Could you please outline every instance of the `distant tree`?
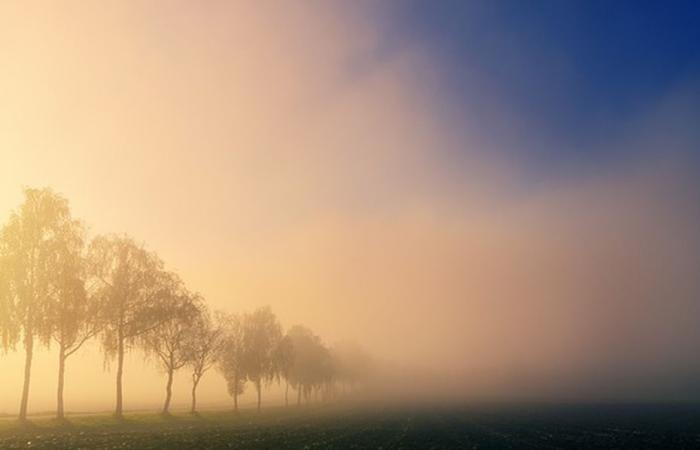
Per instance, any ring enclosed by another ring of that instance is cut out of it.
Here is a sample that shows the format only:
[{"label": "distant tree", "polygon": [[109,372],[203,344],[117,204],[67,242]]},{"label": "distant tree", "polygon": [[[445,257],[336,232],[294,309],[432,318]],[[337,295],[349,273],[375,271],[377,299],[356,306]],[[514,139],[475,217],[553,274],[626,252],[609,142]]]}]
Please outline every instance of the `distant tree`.
[{"label": "distant tree", "polygon": [[341,384],[344,393],[348,387],[353,390],[359,385],[365,383],[371,374],[374,363],[370,355],[364,349],[354,342],[347,341],[336,344],[331,350],[331,354],[333,365],[334,378]]},{"label": "distant tree", "polygon": [[104,325],[101,335],[106,358],[117,358],[115,418],[123,418],[123,396],[122,379],[125,353],[133,346],[139,343],[139,338],[169,318],[168,300],[171,294],[172,282],[171,276],[163,271],[163,264],[156,254],[150,252],[127,236],[98,236],[92,242],[89,249],[89,266],[94,277],[100,282],[96,292],[103,304]]},{"label": "distant tree", "polygon": [[239,376],[237,372],[233,371],[233,376],[224,377],[227,385],[227,391],[234,400],[234,410],[237,414],[238,410],[238,397],[245,392],[245,378]]},{"label": "distant tree", "polygon": [[221,314],[219,317],[222,329],[222,340],[217,359],[218,361],[218,368],[226,380],[229,394],[234,398],[234,410],[238,412],[238,396],[244,392],[246,375],[244,365],[245,348],[244,347],[244,333],[243,320],[240,315],[230,314]]},{"label": "distant tree", "polygon": [[277,379],[283,378],[285,381],[285,406],[288,406],[289,381],[289,377],[294,364],[294,348],[292,339],[289,335],[285,335],[279,342],[275,350],[274,355],[275,374]]},{"label": "distant tree", "polygon": [[289,371],[289,380],[292,385],[297,391],[297,405],[301,404],[302,397],[309,399],[311,394],[315,388],[321,386],[323,382],[327,380],[329,375],[330,357],[329,351],[323,344],[320,338],[307,328],[303,326],[297,325],[288,330],[288,335],[292,343],[294,350],[293,363]]},{"label": "distant tree", "polygon": [[289,383],[293,386],[297,394],[297,405],[300,406],[304,387],[309,377],[307,368],[312,358],[313,347],[315,346],[316,336],[312,333],[310,329],[300,325],[296,325],[289,329],[287,335],[291,341],[294,351],[294,358],[288,376]]},{"label": "distant tree", "polygon": [[24,202],[17,211],[12,213],[8,222],[0,232],[0,255],[5,269],[3,295],[4,299],[2,308],[8,312],[12,322],[9,327],[3,327],[3,344],[6,348],[21,335],[25,350],[24,382],[21,398],[19,417],[20,421],[26,421],[34,344],[35,338],[39,338],[43,343],[48,343],[50,332],[46,311],[49,300],[56,292],[55,274],[57,273],[57,255],[62,248],[61,241],[76,224],[71,217],[67,200],[49,189],[25,189],[24,194]]},{"label": "distant tree", "polygon": [[275,352],[282,337],[282,328],[277,318],[269,307],[263,307],[245,316],[243,337],[244,341],[244,370],[248,379],[254,384],[257,394],[257,410],[261,409],[261,395],[263,383],[270,383],[276,375]]},{"label": "distant tree", "polygon": [[85,287],[86,263],[84,251],[84,230],[78,224],[70,229],[66,229],[66,235],[60,240],[61,246],[53,255],[57,259],[54,272],[55,286],[54,293],[49,299],[46,311],[51,340],[58,345],[57,418],[64,419],[64,402],[63,397],[66,360],[81,348],[86,341],[97,335],[101,326],[100,316],[101,312],[100,304],[96,297],[88,294]]},{"label": "distant tree", "polygon": [[330,351],[328,348],[321,344],[315,348],[315,356],[311,372],[312,378],[308,386],[307,399],[309,399],[311,392],[315,392],[316,398],[318,398],[319,393],[323,394],[323,389],[329,390],[333,388],[334,381],[335,377],[333,361]]},{"label": "distant tree", "polygon": [[188,334],[185,346],[186,358],[188,363],[192,370],[191,414],[196,414],[196,395],[197,388],[204,374],[216,364],[220,355],[222,344],[224,340],[223,314],[219,313],[215,314],[213,318],[204,304],[203,304],[197,317],[196,322]]},{"label": "distant tree", "polygon": [[189,361],[190,354],[187,347],[193,328],[197,326],[202,300],[198,295],[188,292],[179,278],[171,273],[169,280],[168,294],[164,294],[164,305],[168,311],[167,318],[149,331],[143,334],[141,339],[145,350],[147,354],[153,356],[167,375],[166,394],[164,405],[162,411],[162,415],[168,415],[171,401],[173,380],[175,372],[186,365]]}]

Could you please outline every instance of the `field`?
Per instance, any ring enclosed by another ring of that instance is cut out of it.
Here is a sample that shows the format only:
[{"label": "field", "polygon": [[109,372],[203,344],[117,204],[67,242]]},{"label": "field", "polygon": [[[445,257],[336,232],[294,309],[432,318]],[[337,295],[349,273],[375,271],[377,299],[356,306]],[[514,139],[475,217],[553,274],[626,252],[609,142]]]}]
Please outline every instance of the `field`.
[{"label": "field", "polygon": [[0,449],[30,448],[43,449],[235,449],[363,449],[604,449],[700,449],[700,406],[634,405],[492,405],[421,408],[356,407],[336,406],[272,408],[259,414],[251,409],[237,414],[230,412],[205,412],[199,417],[182,414],[166,418],[152,414],[132,414],[120,423],[106,415],[77,416],[62,424],[49,419],[36,419],[29,425],[21,426],[13,420],[0,420]]}]

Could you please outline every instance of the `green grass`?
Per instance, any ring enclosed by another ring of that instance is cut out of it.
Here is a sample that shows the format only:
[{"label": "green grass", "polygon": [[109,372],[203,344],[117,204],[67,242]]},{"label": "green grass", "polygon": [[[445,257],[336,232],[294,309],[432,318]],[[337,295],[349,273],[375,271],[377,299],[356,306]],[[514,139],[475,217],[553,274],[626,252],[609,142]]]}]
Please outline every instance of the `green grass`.
[{"label": "green grass", "polygon": [[28,425],[21,425],[15,420],[0,420],[0,449],[38,448],[49,449],[232,449],[411,449],[557,449],[561,448],[612,449],[669,449],[700,448],[700,407],[693,405],[558,405],[491,405],[432,408],[407,408],[349,405],[318,405],[309,407],[269,408],[259,413],[249,408],[237,414],[229,411],[205,411],[199,416],[176,414],[171,417],[142,413],[127,414],[121,422],[108,415],[86,415],[70,417],[66,424],[47,418],[36,418]]}]

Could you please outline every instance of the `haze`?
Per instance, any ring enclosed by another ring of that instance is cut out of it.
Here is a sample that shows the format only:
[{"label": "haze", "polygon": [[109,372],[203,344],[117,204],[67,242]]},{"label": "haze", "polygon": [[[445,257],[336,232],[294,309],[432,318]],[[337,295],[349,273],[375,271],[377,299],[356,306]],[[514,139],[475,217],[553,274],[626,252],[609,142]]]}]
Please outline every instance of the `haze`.
[{"label": "haze", "polygon": [[[69,199],[73,214],[90,226],[90,233],[125,232],[144,242],[213,307],[237,313],[269,304],[286,328],[301,322],[331,343],[354,339],[387,366],[434,377],[422,387],[428,395],[442,379],[464,396],[589,400],[696,400],[700,398],[699,206],[697,162],[698,77],[679,81],[588,143],[580,158],[553,158],[578,143],[541,130],[536,123],[514,119],[507,96],[481,95],[475,79],[472,102],[451,95],[450,64],[425,40],[388,36],[388,13],[375,4],[346,2],[5,2],[0,12],[0,223],[22,202],[22,186],[49,186]],[[109,410],[113,403],[113,377],[96,345],[77,353],[65,386],[69,410]],[[136,352],[127,359],[125,401],[132,408],[157,406],[162,398],[163,375]],[[56,354],[42,349],[34,365],[30,411],[54,408]],[[19,402],[23,357],[20,351],[0,357],[0,412],[14,413]],[[228,403],[221,375],[213,372],[202,381],[201,404]],[[176,379],[174,403],[187,403],[188,375]]]}]

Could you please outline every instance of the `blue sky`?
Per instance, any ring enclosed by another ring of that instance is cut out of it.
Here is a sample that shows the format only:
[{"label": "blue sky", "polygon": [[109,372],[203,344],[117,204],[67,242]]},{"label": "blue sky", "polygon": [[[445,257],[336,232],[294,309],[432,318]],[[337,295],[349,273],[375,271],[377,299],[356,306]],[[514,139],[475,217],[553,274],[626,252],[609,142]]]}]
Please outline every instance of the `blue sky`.
[{"label": "blue sky", "polygon": [[[639,1],[516,1],[405,0],[395,2],[382,11],[388,45],[421,45],[440,62],[438,70],[446,83],[445,92],[463,108],[465,126],[476,127],[482,137],[498,147],[504,134],[519,141],[518,149],[537,159],[590,162],[609,156],[610,148],[601,143],[615,138],[627,124],[652,111],[674,91],[684,89],[697,93],[700,76],[700,1],[651,2]],[[687,114],[698,116],[699,108],[690,108]],[[691,126],[694,120],[691,115],[685,122]],[[513,120],[503,120],[504,113]]]}]

